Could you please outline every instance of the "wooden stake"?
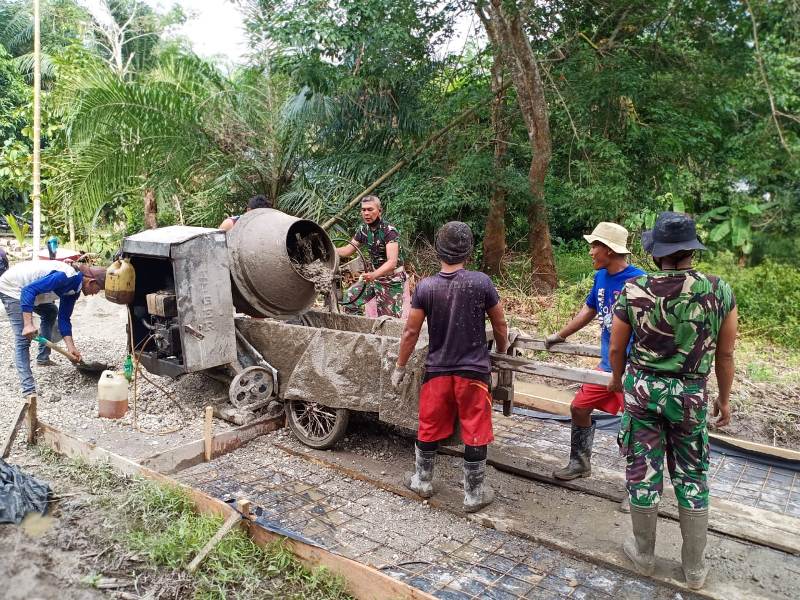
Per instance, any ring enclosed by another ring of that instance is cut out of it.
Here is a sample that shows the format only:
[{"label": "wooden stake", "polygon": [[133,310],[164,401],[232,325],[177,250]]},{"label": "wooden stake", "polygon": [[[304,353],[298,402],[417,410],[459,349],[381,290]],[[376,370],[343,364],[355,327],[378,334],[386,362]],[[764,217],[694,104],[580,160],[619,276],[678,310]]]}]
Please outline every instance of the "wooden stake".
[{"label": "wooden stake", "polygon": [[231,513],[220,528],[215,534],[200,551],[187,567],[188,573],[194,573],[201,563],[213,549],[234,526],[243,518],[241,514],[237,513]]},{"label": "wooden stake", "polygon": [[8,433],[2,447],[2,458],[4,459],[8,457],[11,447],[12,446],[17,433],[25,417],[29,404],[27,399],[19,405],[16,419],[14,420],[12,428]]},{"label": "wooden stake", "polygon": [[207,406],[205,409],[204,443],[205,461],[209,462],[212,458],[213,434],[212,436],[213,418],[214,410],[212,406]]},{"label": "wooden stake", "polygon": [[30,445],[36,444],[36,433],[38,425],[37,412],[37,397],[35,394],[28,397],[27,421],[28,433],[27,443]]}]

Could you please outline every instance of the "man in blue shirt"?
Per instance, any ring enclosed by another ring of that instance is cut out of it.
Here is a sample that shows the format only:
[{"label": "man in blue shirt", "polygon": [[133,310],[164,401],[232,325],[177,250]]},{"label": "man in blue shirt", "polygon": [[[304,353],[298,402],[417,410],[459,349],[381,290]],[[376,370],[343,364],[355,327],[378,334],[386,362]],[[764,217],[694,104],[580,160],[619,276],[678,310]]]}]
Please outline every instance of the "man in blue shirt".
[{"label": "man in blue shirt", "polygon": [[[590,245],[589,253],[596,271],[593,288],[588,295],[585,304],[574,318],[557,333],[549,336],[544,343],[548,349],[558,343],[562,343],[571,335],[597,319],[601,332],[601,360],[597,369],[610,373],[609,352],[614,305],[627,279],[645,274],[641,269],[628,264],[627,229],[614,223],[600,222],[590,235],[583,236]],[[570,460],[565,468],[554,471],[554,478],[565,480],[591,476],[590,459],[595,427],[591,414],[596,408],[615,415],[624,409],[624,398],[621,392],[609,392],[605,386],[587,383],[582,385],[571,403],[572,427]]]},{"label": "man in blue shirt", "polygon": [[[30,366],[30,341],[38,332],[33,320],[33,311],[41,317],[41,336],[51,340],[56,321],[69,353],[75,361],[81,360],[81,355],[74,343],[72,336],[71,315],[79,294],[94,295],[104,288],[105,278],[105,269],[83,265],[71,265],[58,261],[41,260],[21,262],[13,266],[0,277],[0,298],[5,308],[15,336],[15,361],[24,397],[36,393],[35,385]],[[37,364],[42,365],[51,364],[49,360],[50,349],[42,345],[37,355]],[[57,309],[54,302],[57,298],[59,302]]]}]

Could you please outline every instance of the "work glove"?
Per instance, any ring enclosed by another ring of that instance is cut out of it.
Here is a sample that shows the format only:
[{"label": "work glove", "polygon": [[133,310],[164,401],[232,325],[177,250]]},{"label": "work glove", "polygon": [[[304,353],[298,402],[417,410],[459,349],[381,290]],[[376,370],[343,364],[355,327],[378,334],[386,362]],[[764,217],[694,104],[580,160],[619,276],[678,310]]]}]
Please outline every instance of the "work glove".
[{"label": "work glove", "polygon": [[393,387],[398,388],[403,381],[406,373],[406,366],[401,367],[396,365],[394,370],[391,376],[391,382]]},{"label": "work glove", "polygon": [[519,330],[515,329],[508,329],[508,342],[509,344],[505,352],[510,355],[514,355],[515,353],[513,346],[517,338],[520,334]]},{"label": "work glove", "polygon": [[556,333],[550,335],[546,338],[544,342],[546,349],[550,349],[554,345],[559,343],[563,343],[567,340],[565,338]]}]

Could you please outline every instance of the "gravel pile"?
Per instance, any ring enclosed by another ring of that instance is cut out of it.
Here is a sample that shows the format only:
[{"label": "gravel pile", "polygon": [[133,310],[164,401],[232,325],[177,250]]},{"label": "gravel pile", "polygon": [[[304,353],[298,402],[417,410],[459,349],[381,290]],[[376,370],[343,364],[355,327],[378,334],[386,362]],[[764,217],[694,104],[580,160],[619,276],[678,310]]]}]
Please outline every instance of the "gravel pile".
[{"label": "gravel pile", "polygon": [[[177,381],[143,372],[152,383],[139,376],[137,383],[137,430],[133,425],[133,385],[129,389],[129,412],[119,421],[97,417],[97,380],[79,373],[65,357],[53,352],[51,358],[56,364],[48,367],[32,366],[39,399],[38,408],[41,419],[59,429],[123,455],[140,458],[202,437],[204,406],[227,401],[227,391],[224,385],[201,374],[188,375]],[[106,301],[102,296],[81,298],[76,305],[73,321],[74,339],[85,360],[107,363],[112,369],[121,369],[126,353],[124,308]],[[13,335],[4,311],[0,310],[0,431],[9,427],[16,407],[22,399],[18,378],[13,361]],[[215,432],[231,428],[228,423],[215,419]],[[33,360],[38,346],[35,342],[30,353]],[[169,430],[178,430],[166,435],[158,434]]]}]

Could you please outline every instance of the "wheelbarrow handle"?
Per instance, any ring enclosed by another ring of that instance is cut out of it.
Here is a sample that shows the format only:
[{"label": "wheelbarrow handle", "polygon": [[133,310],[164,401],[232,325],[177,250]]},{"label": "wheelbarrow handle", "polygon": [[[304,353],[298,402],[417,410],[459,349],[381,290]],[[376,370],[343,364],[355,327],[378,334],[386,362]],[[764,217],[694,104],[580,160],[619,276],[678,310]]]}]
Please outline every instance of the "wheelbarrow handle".
[{"label": "wheelbarrow handle", "polygon": [[76,361],[70,353],[58,345],[52,342],[41,336],[36,336],[34,340],[46,346],[51,349],[56,351],[63,355],[75,364],[79,364],[81,361]]}]

